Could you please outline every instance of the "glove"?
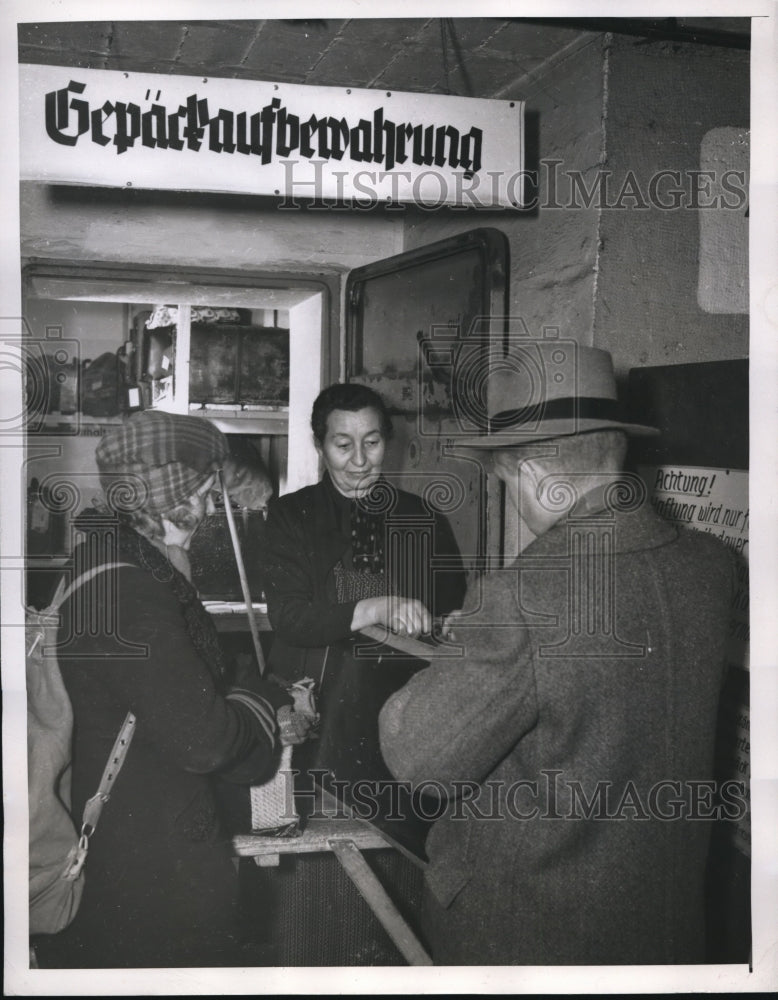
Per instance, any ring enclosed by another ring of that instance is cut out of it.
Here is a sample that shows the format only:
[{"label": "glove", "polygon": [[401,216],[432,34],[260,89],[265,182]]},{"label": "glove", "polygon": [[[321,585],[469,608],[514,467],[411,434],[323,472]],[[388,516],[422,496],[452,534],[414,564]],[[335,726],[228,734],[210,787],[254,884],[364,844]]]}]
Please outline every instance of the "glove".
[{"label": "glove", "polygon": [[319,721],[319,715],[316,710],[314,696],[314,680],[306,678],[291,685],[287,690],[288,695],[293,699],[293,705],[284,705],[279,708],[276,715],[279,731],[279,737],[282,745],[294,745],[302,743],[309,739],[317,738],[317,729]]}]

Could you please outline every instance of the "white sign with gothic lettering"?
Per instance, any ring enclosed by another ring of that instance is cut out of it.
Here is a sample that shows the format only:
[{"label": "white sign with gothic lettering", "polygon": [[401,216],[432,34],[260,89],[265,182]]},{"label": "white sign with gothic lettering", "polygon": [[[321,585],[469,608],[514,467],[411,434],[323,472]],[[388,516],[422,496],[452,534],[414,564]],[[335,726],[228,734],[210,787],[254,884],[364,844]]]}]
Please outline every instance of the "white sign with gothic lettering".
[{"label": "white sign with gothic lettering", "polygon": [[192,190],[277,196],[290,209],[305,200],[355,204],[360,208],[389,203],[412,203],[430,207],[455,204],[472,207],[521,206],[523,188],[523,102],[442,95],[97,70],[21,64],[20,69],[21,179],[55,183],[134,188]]}]

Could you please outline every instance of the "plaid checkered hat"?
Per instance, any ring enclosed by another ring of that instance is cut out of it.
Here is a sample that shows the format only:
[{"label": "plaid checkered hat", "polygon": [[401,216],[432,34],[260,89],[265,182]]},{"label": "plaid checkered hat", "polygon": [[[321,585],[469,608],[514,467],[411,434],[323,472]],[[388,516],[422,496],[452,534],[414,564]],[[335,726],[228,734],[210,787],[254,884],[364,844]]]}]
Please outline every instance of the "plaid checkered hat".
[{"label": "plaid checkered hat", "polygon": [[229,452],[226,438],[212,423],[202,418],[153,410],[136,413],[105,435],[95,452],[101,482],[109,507],[126,511],[142,506],[160,513],[171,509],[191,496],[223,462]]}]

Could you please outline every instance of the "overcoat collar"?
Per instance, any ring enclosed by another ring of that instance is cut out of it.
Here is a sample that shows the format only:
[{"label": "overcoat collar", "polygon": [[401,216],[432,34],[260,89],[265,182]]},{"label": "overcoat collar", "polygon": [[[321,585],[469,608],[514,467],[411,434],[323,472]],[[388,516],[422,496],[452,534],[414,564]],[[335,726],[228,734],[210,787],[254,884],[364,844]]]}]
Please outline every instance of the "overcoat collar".
[{"label": "overcoat collar", "polygon": [[669,544],[678,537],[678,529],[672,524],[665,521],[657,515],[646,499],[636,509],[621,511],[600,510],[579,518],[564,517],[529,545],[520,556],[568,556],[568,534],[578,528],[584,530],[588,527],[612,528],[612,544],[615,554],[648,550]]}]

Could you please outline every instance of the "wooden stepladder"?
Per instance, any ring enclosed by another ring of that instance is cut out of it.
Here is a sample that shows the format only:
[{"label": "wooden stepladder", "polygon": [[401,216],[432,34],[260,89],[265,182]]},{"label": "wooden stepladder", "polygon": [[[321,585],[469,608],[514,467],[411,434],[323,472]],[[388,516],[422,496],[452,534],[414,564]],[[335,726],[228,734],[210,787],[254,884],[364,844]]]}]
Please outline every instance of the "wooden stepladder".
[{"label": "wooden stepladder", "polygon": [[327,820],[311,819],[306,828],[298,837],[280,838],[251,834],[236,835],[233,839],[234,853],[240,857],[253,857],[258,865],[271,868],[280,864],[280,855],[325,852],[333,853],[375,916],[409,965],[433,965],[432,960],[363,857],[362,851],[370,849],[393,849],[380,834],[359,820]]}]

